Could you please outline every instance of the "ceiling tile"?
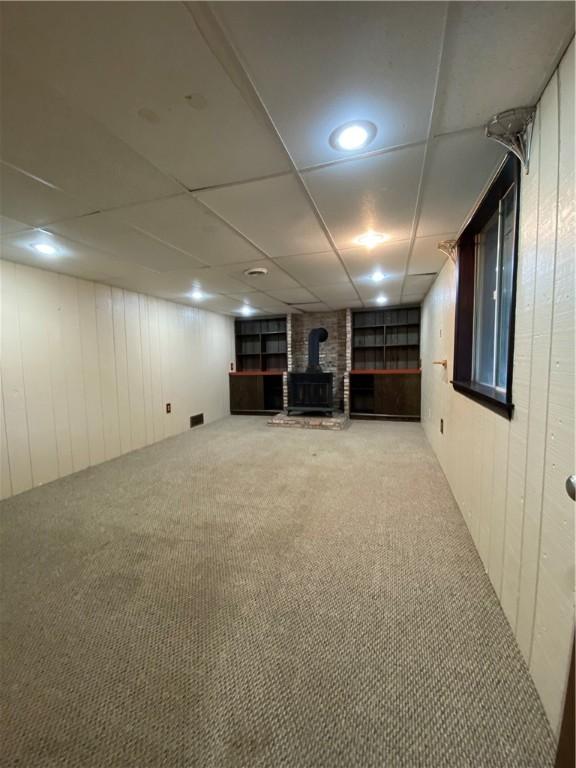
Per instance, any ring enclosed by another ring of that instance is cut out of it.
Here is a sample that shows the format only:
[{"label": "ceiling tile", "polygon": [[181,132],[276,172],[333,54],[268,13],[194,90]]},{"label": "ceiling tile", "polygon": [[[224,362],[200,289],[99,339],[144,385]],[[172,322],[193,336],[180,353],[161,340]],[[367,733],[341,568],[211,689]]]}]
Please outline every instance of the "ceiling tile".
[{"label": "ceiling tile", "polygon": [[305,313],[328,312],[332,309],[325,304],[321,302],[312,302],[299,305],[298,303],[294,307]]},{"label": "ceiling tile", "polygon": [[358,295],[352,283],[348,282],[347,284],[326,285],[324,286],[315,288],[314,291],[318,298],[327,303],[331,301],[348,299],[349,300],[358,300]]},{"label": "ceiling tile", "polygon": [[328,284],[349,284],[349,279],[340,261],[333,251],[328,252],[286,257],[275,259],[278,264],[297,280],[304,285],[311,288]]},{"label": "ceiling tile", "polygon": [[379,271],[390,277],[403,276],[409,251],[409,241],[402,241],[383,245],[369,250],[364,247],[359,247],[339,251],[352,278],[356,281],[365,282],[369,284],[373,283],[372,276],[374,272]]},{"label": "ceiling tile", "polygon": [[4,216],[0,215],[0,238],[10,234],[28,229],[30,229],[29,225],[11,218]]},{"label": "ceiling tile", "polygon": [[409,274],[416,274],[440,271],[446,259],[445,254],[438,250],[438,245],[439,241],[454,239],[456,238],[456,233],[443,234],[426,237],[419,237],[415,239],[408,270]]},{"label": "ceiling tile", "polygon": [[242,292],[229,296],[232,298],[242,303],[247,303],[254,307],[267,312],[285,312],[287,308],[287,305],[280,301],[271,297],[264,293],[260,292]]},{"label": "ceiling tile", "polygon": [[403,295],[402,300],[398,302],[403,305],[420,305],[424,298],[425,298],[425,294],[419,293],[420,294]]},{"label": "ceiling tile", "polygon": [[359,300],[357,291],[349,281],[347,284],[329,285],[315,288],[314,291],[320,300],[334,309],[340,309],[355,305],[355,303],[362,305]]},{"label": "ceiling tile", "polygon": [[352,247],[357,236],[368,230],[385,233],[393,240],[409,239],[412,224],[424,150],[421,145],[373,157],[355,160],[315,170],[304,174],[304,179],[338,247],[343,248]]},{"label": "ceiling tile", "polygon": [[352,2],[272,3],[223,2],[214,4],[215,12],[222,21],[247,67],[298,167],[329,161],[342,156],[329,145],[329,134],[339,125],[355,119],[371,120],[378,126],[378,133],[370,150],[425,139],[430,112],[443,25],[444,3],[356,3]]},{"label": "ceiling tile", "polygon": [[388,279],[378,284],[356,281],[355,285],[363,301],[372,303],[376,303],[377,297],[384,296],[387,300],[387,304],[392,304],[399,300],[402,286],[403,278],[399,276]]},{"label": "ceiling tile", "polygon": [[[46,181],[90,207],[102,210],[176,193],[182,188],[107,130],[99,123],[65,98],[59,91],[48,86],[40,80],[23,78],[9,60],[2,74],[0,97],[2,115],[2,159],[13,166]],[[53,19],[49,29],[54,31],[55,23]],[[37,50],[35,60],[39,62]]]},{"label": "ceiling tile", "polygon": [[281,176],[197,193],[198,198],[230,223],[270,256],[275,257],[324,251],[329,248],[328,242],[300,185],[292,175]]},{"label": "ceiling tile", "polygon": [[317,301],[316,296],[311,293],[307,290],[303,288],[290,288],[292,289],[273,290],[267,291],[272,297],[287,303],[296,305],[302,303]]},{"label": "ceiling tile", "polygon": [[93,206],[78,200],[51,186],[22,173],[0,162],[0,187],[2,191],[0,199],[0,207],[2,215],[18,221],[22,221],[31,226],[42,226],[58,220],[86,214],[93,211]]},{"label": "ceiling tile", "polygon": [[[4,9],[4,58],[33,78],[40,78],[91,116],[143,157],[190,188],[197,188],[287,171],[288,160],[259,113],[254,112],[213,54],[193,20],[194,8],[188,9],[184,3],[51,3],[47,5],[31,3]],[[94,171],[104,177],[113,176],[102,167]],[[118,193],[122,187],[122,176],[117,176]],[[88,158],[79,158],[82,166],[88,164]]]},{"label": "ceiling tile", "polygon": [[[47,235],[37,230],[28,230],[8,235],[2,239],[0,246],[0,256],[4,259],[48,270],[105,283],[116,284],[115,280],[123,280],[123,284],[130,284],[134,290],[147,285],[151,277],[157,277],[158,274],[130,262],[121,260],[113,256],[83,244],[71,241],[64,237]],[[56,248],[56,253],[52,256],[48,257],[37,252],[33,249],[34,244],[48,242]]]},{"label": "ceiling tile", "polygon": [[96,214],[50,225],[49,230],[62,235],[72,240],[112,254],[124,261],[139,265],[158,272],[200,266],[193,257],[155,240],[106,214]]},{"label": "ceiling tile", "polygon": [[[247,286],[253,289],[268,293],[272,293],[273,290],[286,289],[290,290],[298,288],[298,283],[294,280],[272,261],[268,260],[260,260],[232,266],[226,268],[222,268],[228,275],[240,281]],[[268,275],[252,277],[245,275],[245,271],[254,268],[264,268],[268,270]]]},{"label": "ceiling tile", "polygon": [[574,34],[574,2],[455,2],[450,4],[449,19],[439,96],[440,112],[438,130],[444,132],[484,125],[495,113],[514,107],[534,104],[539,97],[559,57]]},{"label": "ceiling tile", "polygon": [[504,147],[486,138],[481,131],[440,137],[433,142],[425,185],[417,236],[422,237],[446,232],[459,231],[483,189],[505,154]]},{"label": "ceiling tile", "polygon": [[403,293],[407,296],[420,294],[425,295],[436,278],[436,273],[427,275],[423,274],[419,275],[407,275],[405,281]]},{"label": "ceiling tile", "polygon": [[260,252],[192,198],[188,193],[169,198],[118,210],[109,214],[115,218],[157,238],[163,242],[188,253],[199,262],[209,266],[217,266],[242,262],[262,258]]}]

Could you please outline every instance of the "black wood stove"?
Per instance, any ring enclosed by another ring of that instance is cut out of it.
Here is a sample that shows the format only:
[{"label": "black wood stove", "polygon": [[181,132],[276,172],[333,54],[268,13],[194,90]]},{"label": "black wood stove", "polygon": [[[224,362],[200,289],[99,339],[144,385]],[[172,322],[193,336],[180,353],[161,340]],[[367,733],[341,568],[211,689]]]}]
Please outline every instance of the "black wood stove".
[{"label": "black wood stove", "polygon": [[288,373],[288,414],[295,412],[314,412],[333,413],[333,374],[323,372],[319,362],[319,345],[328,338],[328,332],[323,328],[317,328],[310,331],[308,342],[308,364],[306,372]]}]

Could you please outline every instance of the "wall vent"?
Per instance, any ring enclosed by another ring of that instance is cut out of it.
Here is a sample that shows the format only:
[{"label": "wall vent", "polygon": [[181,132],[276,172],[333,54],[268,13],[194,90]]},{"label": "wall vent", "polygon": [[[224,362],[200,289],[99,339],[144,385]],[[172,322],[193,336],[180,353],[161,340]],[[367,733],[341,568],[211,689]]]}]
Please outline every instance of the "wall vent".
[{"label": "wall vent", "polygon": [[202,413],[190,417],[190,428],[201,425],[204,423],[204,414]]}]

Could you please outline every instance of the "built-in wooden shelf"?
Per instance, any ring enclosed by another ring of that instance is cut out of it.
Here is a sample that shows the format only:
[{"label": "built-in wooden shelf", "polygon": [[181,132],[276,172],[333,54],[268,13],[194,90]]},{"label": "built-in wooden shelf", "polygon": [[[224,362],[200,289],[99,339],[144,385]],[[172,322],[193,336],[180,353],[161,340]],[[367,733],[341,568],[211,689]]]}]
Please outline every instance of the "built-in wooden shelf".
[{"label": "built-in wooden shelf", "polygon": [[401,306],[372,310],[353,311],[352,336],[352,367],[350,381],[350,415],[358,418],[379,418],[420,420],[420,306]]},{"label": "built-in wooden shelf", "polygon": [[237,319],[235,323],[236,371],[230,371],[230,408],[232,414],[261,414],[274,413],[283,409],[283,373],[287,368],[287,328],[286,315],[254,319]]},{"label": "built-in wooden shelf", "polygon": [[278,316],[250,320],[237,319],[235,323],[236,367],[238,372],[282,371],[287,369],[287,329],[286,316]]}]

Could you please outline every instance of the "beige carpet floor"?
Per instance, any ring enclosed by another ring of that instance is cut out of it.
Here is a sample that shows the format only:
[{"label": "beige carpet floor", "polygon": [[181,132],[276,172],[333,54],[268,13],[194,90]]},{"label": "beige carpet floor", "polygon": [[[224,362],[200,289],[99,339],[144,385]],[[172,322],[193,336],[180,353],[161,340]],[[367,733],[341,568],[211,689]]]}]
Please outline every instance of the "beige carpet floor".
[{"label": "beige carpet floor", "polygon": [[544,768],[553,764],[553,739],[533,684],[443,475],[419,424],[354,422],[345,433],[271,429],[259,417],[231,417],[10,499],[0,507],[2,558],[2,688],[5,701],[1,765],[28,768],[175,768],[278,767],[302,768],[405,767]]}]

